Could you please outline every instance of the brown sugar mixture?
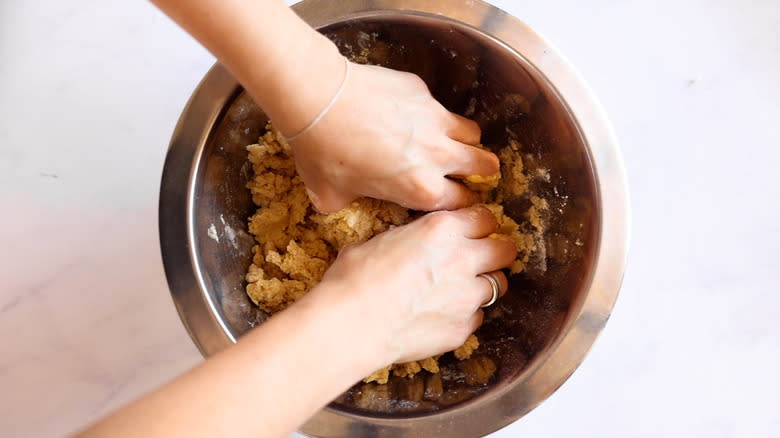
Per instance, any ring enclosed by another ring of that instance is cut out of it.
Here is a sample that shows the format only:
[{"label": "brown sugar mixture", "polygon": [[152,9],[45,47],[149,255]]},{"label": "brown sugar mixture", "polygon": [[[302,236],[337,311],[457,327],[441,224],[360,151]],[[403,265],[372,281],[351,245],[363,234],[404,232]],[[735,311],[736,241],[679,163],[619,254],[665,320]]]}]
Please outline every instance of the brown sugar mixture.
[{"label": "brown sugar mixture", "polygon": [[[253,179],[247,184],[258,210],[249,220],[249,231],[258,243],[253,248],[253,262],[246,275],[248,296],[263,310],[271,314],[282,310],[293,303],[318,284],[327,269],[335,260],[340,249],[346,245],[364,241],[395,226],[406,224],[419,214],[393,203],[363,197],[345,209],[332,214],[317,213],[312,207],[301,178],[297,175],[291,149],[280,133],[269,123],[266,132],[256,144],[247,147],[253,168]],[[472,176],[462,181],[474,190],[482,193],[484,204],[493,211],[500,225],[498,232],[490,237],[511,239],[518,248],[517,257],[510,269],[512,274],[523,272],[533,253],[543,248],[542,234],[544,230],[543,213],[548,207],[544,199],[532,195],[525,222],[519,223],[505,215],[501,203],[506,199],[528,193],[529,178],[524,172],[519,144],[513,142],[499,150],[502,174],[488,177]],[[373,373],[363,381],[385,384],[391,373],[403,377],[412,377],[423,369],[435,374],[439,372],[438,355],[424,360],[390,365]],[[463,345],[453,352],[458,360],[468,359],[479,346],[478,338],[472,334]]]}]

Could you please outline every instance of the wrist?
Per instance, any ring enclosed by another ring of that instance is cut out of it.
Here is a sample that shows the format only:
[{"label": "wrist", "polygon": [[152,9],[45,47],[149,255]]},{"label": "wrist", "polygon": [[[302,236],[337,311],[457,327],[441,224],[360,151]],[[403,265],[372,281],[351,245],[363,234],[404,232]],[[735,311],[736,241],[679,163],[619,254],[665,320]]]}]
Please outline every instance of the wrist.
[{"label": "wrist", "polygon": [[376,319],[366,310],[366,306],[350,292],[342,290],[343,285],[325,282],[316,287],[290,309],[296,309],[318,332],[321,348],[328,353],[329,361],[341,364],[342,373],[349,376],[350,384],[395,361],[392,350],[385,341],[386,333]]},{"label": "wrist", "polygon": [[179,1],[171,0],[152,0],[157,5],[203,44],[224,64],[255,99],[285,135],[294,135],[297,129],[302,129],[326,106],[339,87],[344,73],[344,64],[335,45],[308,25],[280,0],[257,1],[225,0],[218,7],[206,0]]},{"label": "wrist", "polygon": [[307,26],[295,34],[302,37],[293,39],[268,67],[266,75],[254,75],[246,80],[245,86],[280,131],[287,137],[292,137],[307,127],[331,101],[341,86],[346,73],[344,60],[336,46],[320,34]]}]

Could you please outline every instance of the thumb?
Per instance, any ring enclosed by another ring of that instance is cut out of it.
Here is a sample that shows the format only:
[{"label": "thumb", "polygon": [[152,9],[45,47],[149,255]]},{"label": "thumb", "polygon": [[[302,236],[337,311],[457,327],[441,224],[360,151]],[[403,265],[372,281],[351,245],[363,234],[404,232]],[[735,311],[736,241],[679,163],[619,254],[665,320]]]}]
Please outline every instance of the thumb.
[{"label": "thumb", "polygon": [[353,195],[347,195],[331,190],[321,190],[317,192],[307,188],[307,194],[313,206],[318,212],[327,214],[336,212],[350,205],[357,197]]}]

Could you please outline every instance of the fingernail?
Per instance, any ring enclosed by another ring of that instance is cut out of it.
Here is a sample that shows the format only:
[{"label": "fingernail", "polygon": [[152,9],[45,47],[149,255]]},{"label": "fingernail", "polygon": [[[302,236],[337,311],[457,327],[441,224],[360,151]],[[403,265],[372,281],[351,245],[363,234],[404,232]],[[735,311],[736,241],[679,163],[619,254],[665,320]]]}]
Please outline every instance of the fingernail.
[{"label": "fingernail", "polygon": [[319,196],[307,187],[306,190],[308,196],[311,202],[313,207],[317,212],[321,212],[322,211],[320,207],[321,200]]},{"label": "fingernail", "polygon": [[479,203],[474,206],[484,211],[485,212],[490,213],[492,216],[492,210],[489,208],[483,203]]}]

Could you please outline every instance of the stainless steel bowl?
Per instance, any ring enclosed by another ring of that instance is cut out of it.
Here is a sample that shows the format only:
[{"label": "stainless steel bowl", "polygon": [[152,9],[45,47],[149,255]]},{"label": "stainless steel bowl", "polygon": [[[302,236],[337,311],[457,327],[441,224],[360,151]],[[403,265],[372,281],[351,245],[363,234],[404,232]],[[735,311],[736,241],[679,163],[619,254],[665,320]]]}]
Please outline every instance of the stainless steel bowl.
[{"label": "stainless steel bowl", "polygon": [[[546,252],[541,254],[535,269],[510,279],[510,292],[493,309],[493,319],[479,333],[483,345],[480,353],[498,367],[488,384],[465,384],[456,378],[448,385],[448,398],[433,403],[414,398],[411,386],[425,384],[418,379],[398,379],[386,387],[357,385],[304,424],[302,433],[325,437],[360,436],[429,436],[472,437],[490,433],[518,419],[555,391],[581,362],[610,315],[622,280],[628,236],[628,200],[620,153],[609,124],[594,96],[576,73],[549,44],[520,21],[481,1],[423,0],[307,0],[293,7],[301,17],[333,39],[346,55],[419,74],[439,100],[451,110],[473,117],[482,125],[484,144],[497,146],[513,138],[522,143],[529,172],[548,171],[549,177],[535,179],[534,190],[550,200],[549,228],[544,235]],[[165,270],[176,307],[194,342],[206,357],[221,350],[268,317],[246,299],[244,275],[250,262],[253,239],[244,230],[254,208],[245,185],[252,173],[243,147],[256,141],[267,119],[222,65],[216,64],[201,82],[184,111],[172,139],[163,174],[160,201],[160,235]],[[523,215],[526,200],[520,199],[506,206],[510,215]],[[458,370],[453,360],[444,369]]]}]

